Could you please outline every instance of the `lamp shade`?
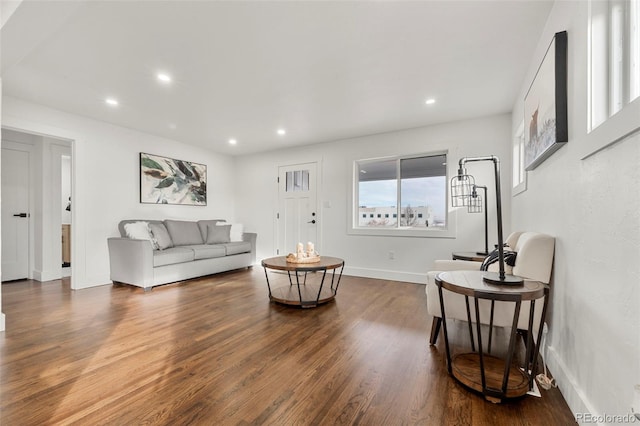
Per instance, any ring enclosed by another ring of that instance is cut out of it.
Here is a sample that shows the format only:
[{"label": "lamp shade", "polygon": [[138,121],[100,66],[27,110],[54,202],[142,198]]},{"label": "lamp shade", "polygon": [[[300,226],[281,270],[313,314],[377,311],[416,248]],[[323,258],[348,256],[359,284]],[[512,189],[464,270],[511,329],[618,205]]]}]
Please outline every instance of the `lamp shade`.
[{"label": "lamp shade", "polygon": [[475,194],[477,195],[473,196],[469,199],[468,210],[469,213],[482,213],[483,211],[483,200],[482,196]]},{"label": "lamp shade", "polygon": [[464,174],[462,175],[455,175],[451,180],[451,193],[452,207],[461,207],[469,205],[475,182],[474,176]]}]

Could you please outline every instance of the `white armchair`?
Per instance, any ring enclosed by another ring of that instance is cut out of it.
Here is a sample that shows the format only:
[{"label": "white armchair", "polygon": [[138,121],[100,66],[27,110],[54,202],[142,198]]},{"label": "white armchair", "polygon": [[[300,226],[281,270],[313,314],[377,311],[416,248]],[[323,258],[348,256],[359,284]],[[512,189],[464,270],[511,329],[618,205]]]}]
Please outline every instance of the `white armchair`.
[{"label": "white armchair", "polygon": [[[553,261],[555,239],[548,235],[535,232],[517,232],[510,235],[505,242],[509,246],[505,249],[517,252],[515,263],[513,267],[504,264],[506,273],[549,284]],[[438,289],[435,280],[437,274],[444,271],[463,270],[479,270],[482,262],[477,262],[457,260],[435,260],[432,272],[428,272],[426,289],[428,313],[433,316],[430,341],[432,345],[436,343],[442,320]],[[465,299],[463,295],[445,291],[443,294],[447,319],[453,319],[467,321],[467,315]],[[495,302],[493,326],[511,327],[514,311],[513,303]],[[518,320],[518,329],[523,330],[527,329],[529,317],[530,302],[523,302]],[[491,303],[487,300],[480,300],[479,306],[481,323],[486,324],[483,320],[490,318]],[[539,303],[535,305],[534,318],[534,324],[539,325],[543,303]],[[494,263],[489,267],[489,271],[498,271],[498,264]],[[471,318],[475,318],[475,309],[471,303]]]}]

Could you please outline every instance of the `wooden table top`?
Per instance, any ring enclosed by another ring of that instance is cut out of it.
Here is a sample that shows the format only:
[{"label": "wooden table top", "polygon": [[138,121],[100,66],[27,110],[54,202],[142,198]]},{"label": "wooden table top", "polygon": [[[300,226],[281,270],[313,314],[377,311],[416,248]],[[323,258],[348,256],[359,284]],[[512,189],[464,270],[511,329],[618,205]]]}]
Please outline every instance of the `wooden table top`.
[{"label": "wooden table top", "polygon": [[517,285],[498,285],[487,283],[483,281],[484,271],[449,271],[438,274],[436,278],[436,283],[440,282],[443,288],[459,294],[476,297],[478,292],[495,295],[497,297],[505,295],[520,295],[522,300],[533,300],[538,299],[544,296],[546,285],[540,282],[525,279],[523,284]]},{"label": "wooden table top", "polygon": [[262,260],[261,265],[266,268],[278,270],[291,271],[313,271],[335,269],[344,266],[344,260],[339,258],[326,256],[320,256],[320,261],[313,263],[293,263],[287,262],[285,256],[279,256]]},{"label": "wooden table top", "polygon": [[455,260],[461,260],[474,261],[481,262],[485,259],[486,255],[479,254],[476,252],[453,252],[452,255],[452,259]]}]

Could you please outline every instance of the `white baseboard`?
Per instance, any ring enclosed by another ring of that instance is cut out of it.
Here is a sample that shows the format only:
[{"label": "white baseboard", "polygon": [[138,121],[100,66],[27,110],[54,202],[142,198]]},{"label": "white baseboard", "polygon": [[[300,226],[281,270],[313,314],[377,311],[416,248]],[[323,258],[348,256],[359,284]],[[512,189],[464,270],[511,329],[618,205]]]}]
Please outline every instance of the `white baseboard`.
[{"label": "white baseboard", "polygon": [[56,271],[51,270],[45,271],[34,270],[33,273],[33,279],[37,281],[43,282],[48,281],[59,279],[61,278],[61,272],[60,270]]},{"label": "white baseboard", "polygon": [[554,378],[564,398],[572,412],[576,415],[576,413],[589,413],[595,416],[599,414],[595,409],[588,397],[586,392],[578,385],[573,375],[554,347],[548,345],[547,350],[547,366]]},{"label": "white baseboard", "polygon": [[427,274],[416,273],[388,270],[365,268],[353,267],[345,266],[344,273],[346,275],[361,277],[408,282],[426,285],[427,279]]}]

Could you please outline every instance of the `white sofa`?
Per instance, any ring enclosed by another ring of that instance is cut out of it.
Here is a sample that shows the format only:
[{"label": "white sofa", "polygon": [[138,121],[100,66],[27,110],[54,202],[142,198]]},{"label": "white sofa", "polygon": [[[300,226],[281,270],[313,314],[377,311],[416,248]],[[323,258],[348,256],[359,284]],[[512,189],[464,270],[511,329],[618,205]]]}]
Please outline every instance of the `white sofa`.
[{"label": "white sofa", "polygon": [[[548,235],[535,232],[517,232],[510,235],[505,242],[509,246],[504,249],[517,252],[514,267],[504,264],[506,273],[549,284],[553,262],[555,239]],[[480,270],[481,262],[454,260],[436,260],[431,271],[427,275],[427,283],[426,288],[428,313],[433,316],[430,343],[435,345],[439,333],[441,322],[441,309],[437,285],[434,278],[441,272],[459,270]],[[443,294],[447,319],[467,321],[466,305],[464,296],[444,290]],[[512,327],[514,308],[514,303],[496,302],[494,314],[494,326],[505,327]],[[518,320],[518,329],[527,331],[529,318],[530,302],[522,302],[520,314]],[[487,300],[479,300],[481,324],[489,324],[491,303]],[[534,313],[534,326],[539,325],[542,312],[543,303],[536,303]],[[470,304],[471,316],[472,320],[476,318],[474,305]],[[489,267],[489,271],[498,271],[498,263],[494,263]]]},{"label": "white sofa", "polygon": [[[115,283],[125,283],[149,290],[154,286],[252,266],[256,260],[256,245],[257,233],[241,233],[242,241],[229,241],[207,244],[208,238],[211,242],[209,227],[225,220],[178,221],[172,220],[159,221],[123,220],[118,225],[121,237],[108,238],[108,245],[110,261],[110,278]],[[164,244],[170,246],[163,249],[154,248],[155,239],[135,239],[127,237],[125,225],[138,222],[147,222],[149,227],[162,225],[171,239]]]}]

